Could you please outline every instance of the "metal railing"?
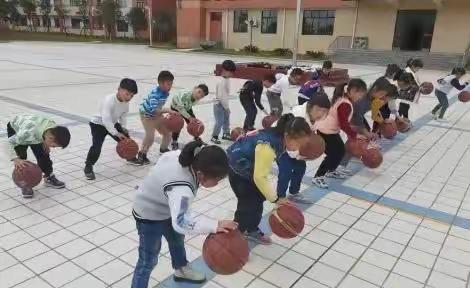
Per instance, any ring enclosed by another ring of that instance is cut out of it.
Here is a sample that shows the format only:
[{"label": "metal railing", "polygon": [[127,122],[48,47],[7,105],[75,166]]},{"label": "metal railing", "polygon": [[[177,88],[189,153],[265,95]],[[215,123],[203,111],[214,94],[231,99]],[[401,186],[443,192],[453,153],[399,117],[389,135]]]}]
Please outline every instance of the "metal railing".
[{"label": "metal railing", "polygon": [[351,48],[351,44],[352,38],[351,36],[337,36],[334,41],[332,41],[328,48],[329,53],[330,52],[333,52],[337,50],[338,49],[347,49]]}]

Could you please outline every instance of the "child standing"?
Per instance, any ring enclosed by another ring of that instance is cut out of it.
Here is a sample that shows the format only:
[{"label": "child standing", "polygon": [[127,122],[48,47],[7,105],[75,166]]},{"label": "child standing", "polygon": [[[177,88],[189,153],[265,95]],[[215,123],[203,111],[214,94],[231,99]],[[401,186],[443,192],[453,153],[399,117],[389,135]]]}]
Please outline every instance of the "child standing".
[{"label": "child standing", "polygon": [[137,92],[137,85],[135,81],[131,79],[126,78],[121,80],[118,90],[116,94],[111,94],[105,97],[99,106],[99,111],[97,115],[93,116],[89,123],[91,129],[92,139],[92,145],[89,150],[85,164],[84,173],[88,180],[95,180],[96,178],[93,169],[93,167],[98,160],[100,156],[103,143],[107,135],[110,135],[116,142],[129,137],[128,131],[125,127],[127,122],[127,114],[129,110],[129,102]]},{"label": "child standing", "polygon": [[[21,114],[14,117],[13,120],[7,123],[7,134],[10,147],[9,154],[10,158],[14,163],[15,168],[20,170],[24,168],[26,164],[28,146],[34,153],[38,165],[44,174],[45,182],[46,185],[57,189],[64,188],[65,184],[57,179],[53,173],[53,164],[50,158],[50,148],[59,147],[65,148],[69,145],[70,139],[70,133],[67,127],[59,126],[52,120],[38,115]],[[22,188],[22,194],[24,198],[32,198],[34,193],[31,188]]]},{"label": "child standing", "polygon": [[276,116],[278,118],[282,115],[283,109],[284,104],[290,108],[296,105],[294,103],[294,98],[292,99],[291,95],[289,95],[290,86],[295,85],[299,85],[304,73],[302,69],[298,68],[293,68],[288,75],[282,74],[280,73],[276,74],[276,83],[269,88],[267,94],[268,101],[270,105],[271,114]]},{"label": "child standing", "polygon": [[196,195],[199,185],[209,188],[216,186],[222,179],[226,177],[229,169],[227,157],[223,149],[216,146],[204,146],[201,141],[194,141],[187,144],[182,150],[173,151],[162,155],[143,182],[136,195],[133,212],[140,240],[138,261],[135,268],[131,288],[147,288],[150,276],[158,261],[162,235],[167,240],[174,270],[174,280],[195,283],[201,283],[205,281],[204,275],[191,269],[186,258],[186,253],[184,245],[184,235],[205,234],[221,232],[228,232],[237,228],[237,224],[229,220],[218,221],[205,218],[194,219],[190,212],[190,207]]},{"label": "child standing", "polygon": [[404,71],[412,76],[412,81],[410,87],[406,90],[402,90],[399,95],[400,100],[401,99],[398,112],[400,117],[404,117],[405,119],[409,119],[409,111],[411,103],[418,103],[420,96],[420,86],[421,84],[417,72],[424,67],[422,60],[418,59],[409,59],[407,62],[407,66]]},{"label": "child standing", "polygon": [[265,109],[261,102],[261,95],[263,91],[263,86],[267,88],[271,87],[274,83],[275,79],[273,74],[267,74],[262,82],[255,80],[250,80],[246,82],[240,91],[240,96],[239,94],[240,101],[246,113],[246,115],[243,128],[246,132],[250,131],[255,130],[254,125],[257,113],[257,107],[267,115],[268,114]]},{"label": "child standing", "polygon": [[225,60],[222,64],[221,80],[217,83],[216,88],[216,101],[214,104],[214,113],[215,123],[212,135],[211,143],[212,142],[215,144],[221,144],[219,137],[221,130],[223,130],[223,135],[221,139],[231,141],[230,130],[230,109],[229,105],[230,93],[230,79],[236,70],[236,66],[234,62],[230,60]]},{"label": "child standing", "polygon": [[345,147],[342,139],[340,135],[341,130],[345,132],[349,138],[353,139],[357,137],[365,137],[359,134],[352,128],[350,123],[353,117],[353,103],[357,102],[363,98],[367,90],[367,85],[362,79],[352,79],[347,83],[337,86],[335,89],[332,101],[333,105],[329,111],[328,116],[323,120],[316,122],[315,127],[324,140],[326,145],[325,150],[326,156],[320,165],[313,180],[313,184],[320,188],[327,189],[328,187],[325,177],[343,179],[344,175],[336,170],[345,154]]},{"label": "child standing", "polygon": [[[433,118],[438,120],[442,120],[447,109],[449,105],[447,95],[454,87],[459,91],[463,89],[469,84],[461,85],[459,81],[466,73],[465,68],[461,67],[457,67],[452,70],[451,74],[445,77],[438,80],[438,87],[436,87],[435,92],[436,97],[438,98],[439,104],[436,105],[432,111]],[[436,113],[440,110],[439,115]]]},{"label": "child standing", "polygon": [[177,113],[170,109],[163,108],[169,95],[169,91],[171,90],[174,78],[173,74],[168,71],[161,71],[157,77],[158,86],[151,91],[142,101],[140,105],[140,117],[145,131],[145,135],[142,144],[141,148],[136,159],[128,161],[131,164],[140,166],[150,164],[150,161],[147,156],[148,152],[155,140],[155,129],[162,135],[162,139],[160,147],[160,153],[162,154],[171,150],[168,149],[171,139],[171,133],[165,126],[163,123],[163,118],[165,113]]},{"label": "child standing", "polygon": [[[203,84],[199,84],[198,86],[194,87],[192,91],[188,90],[182,90],[173,95],[171,107],[173,111],[179,112],[184,119],[188,125],[190,118],[195,118],[192,108],[197,102],[203,98],[208,95],[209,91],[207,85]],[[176,150],[179,149],[178,139],[180,134],[179,132],[172,132],[172,150]],[[194,140],[198,140],[198,136],[197,138]]]},{"label": "child standing", "polygon": [[276,127],[250,132],[247,136],[240,138],[227,149],[230,168],[229,175],[229,179],[230,185],[236,196],[238,201],[234,219],[239,225],[239,229],[248,239],[261,244],[268,245],[272,243],[270,237],[265,235],[258,227],[262,218],[263,208],[263,204],[265,200],[275,203],[289,202],[285,199],[280,199],[277,195],[276,191],[272,188],[269,177],[273,163],[286,153],[292,158],[298,157],[300,147],[306,143],[311,133],[309,125],[303,118],[295,117],[291,114],[285,114],[278,121]]}]

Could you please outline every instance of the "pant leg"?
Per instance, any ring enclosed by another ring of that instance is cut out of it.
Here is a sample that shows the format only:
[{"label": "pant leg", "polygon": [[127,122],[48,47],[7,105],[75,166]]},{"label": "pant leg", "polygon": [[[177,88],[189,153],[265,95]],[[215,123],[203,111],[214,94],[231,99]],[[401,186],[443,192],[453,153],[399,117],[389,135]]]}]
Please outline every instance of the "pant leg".
[{"label": "pant leg", "polygon": [[302,180],[305,174],[306,170],[306,161],[302,160],[292,159],[293,164],[293,168],[291,180],[289,189],[289,193],[293,195],[299,193],[300,191]]},{"label": "pant leg", "polygon": [[408,103],[400,102],[399,109],[399,115],[406,118],[409,118],[408,115],[409,110],[410,106]]},{"label": "pant leg", "polygon": [[100,156],[102,148],[103,143],[108,133],[107,129],[104,126],[93,123],[89,123],[90,126],[92,138],[92,145],[89,150],[86,160],[85,164],[88,166],[88,165],[93,166],[98,160]]},{"label": "pant leg", "polygon": [[277,187],[277,193],[278,197],[282,198],[286,197],[288,187],[290,182],[293,175],[293,159],[289,157],[288,153],[284,153],[278,158],[277,162],[279,170],[278,176]]},{"label": "pant leg", "polygon": [[172,266],[175,270],[184,267],[189,263],[186,257],[186,253],[184,243],[184,235],[178,233],[174,230],[170,219],[164,221],[165,223],[165,229],[163,230],[163,234],[168,243],[169,251],[171,256]]},{"label": "pant leg", "polygon": [[137,221],[136,224],[139,237],[138,260],[134,271],[131,288],[148,288],[148,285],[151,273],[158,262],[158,257],[161,247],[161,239],[165,226],[163,221],[149,223],[145,223]]},{"label": "pant leg", "polygon": [[[180,134],[180,132],[172,132],[172,140],[173,142],[177,142],[179,138]],[[190,114],[193,118],[194,116],[194,114],[191,108],[189,112],[188,110],[188,114]],[[189,122],[189,119],[185,117],[182,118],[185,120],[186,124],[190,123]],[[171,107],[171,110],[178,112],[178,110],[173,107]]]},{"label": "pant leg", "polygon": [[255,105],[251,99],[251,101],[249,100],[241,99],[241,103],[246,113],[246,115],[243,128],[245,131],[250,131],[254,129],[254,125],[256,118],[257,113],[257,109]]},{"label": "pant leg", "polygon": [[44,148],[43,143],[39,143],[41,144],[29,145],[32,150],[36,158],[38,166],[39,166],[44,174],[45,177],[49,177],[53,172],[52,161],[51,161],[49,153],[46,153],[45,149]]},{"label": "pant leg", "polygon": [[437,96],[441,106],[440,111],[439,118],[441,118],[442,119],[446,111],[449,106],[447,95],[447,94],[444,93],[438,90],[436,92],[436,96]]},{"label": "pant leg", "polygon": [[432,112],[433,114],[437,113],[440,108],[441,110],[441,104],[440,103],[438,104],[433,108]]},{"label": "pant leg", "polygon": [[321,135],[325,141],[326,146],[325,151],[326,156],[322,162],[315,176],[316,177],[324,176],[328,172],[334,171],[339,165],[345,153],[345,147],[340,135],[341,134],[327,134],[319,133],[320,137]]},{"label": "pant leg", "polygon": [[389,107],[388,102],[386,103],[379,109],[381,114],[384,119],[389,119],[391,114],[391,111]]},{"label": "pant leg", "polygon": [[141,152],[146,153],[147,153],[150,148],[153,144],[155,140],[156,122],[156,118],[146,117],[142,114],[140,115],[141,119],[141,120],[145,133],[144,139],[143,139],[141,148]]},{"label": "pant leg", "polygon": [[[19,159],[26,160],[27,158],[27,153],[28,145],[19,145],[14,148],[17,155]],[[7,125],[7,136],[8,138],[16,134],[16,132],[11,126],[9,122]]]},{"label": "pant leg", "polygon": [[268,101],[270,106],[271,114],[275,115],[275,116],[279,117],[282,115],[283,109],[283,105],[281,99],[281,94],[279,93],[275,93],[268,91],[266,95],[267,95]]},{"label": "pant leg", "polygon": [[224,109],[220,103],[216,103],[213,107],[215,124],[214,125],[212,136],[214,137],[218,137],[219,136],[223,125],[224,120],[224,116],[223,112]]},{"label": "pant leg", "polygon": [[224,135],[230,135],[231,131],[230,130],[230,112],[223,108],[224,123],[223,124],[223,131]]},{"label": "pant leg", "polygon": [[239,224],[239,230],[242,232],[254,232],[258,230],[258,227],[261,221],[263,210],[263,204],[265,199],[254,183],[253,181],[243,178],[231,170],[229,173],[229,179],[230,185],[237,198],[237,208],[233,219]]}]

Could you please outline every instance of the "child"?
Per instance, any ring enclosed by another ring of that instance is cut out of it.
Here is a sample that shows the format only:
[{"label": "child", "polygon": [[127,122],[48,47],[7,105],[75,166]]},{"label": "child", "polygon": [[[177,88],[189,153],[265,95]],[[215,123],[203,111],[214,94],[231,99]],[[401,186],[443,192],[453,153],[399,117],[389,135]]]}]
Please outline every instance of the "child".
[{"label": "child", "polygon": [[[310,204],[312,202],[307,199],[300,193],[301,183],[306,170],[306,163],[302,156],[296,158],[292,158],[285,152],[278,160],[279,171],[278,175],[277,194],[279,198],[286,198],[287,189],[289,186],[289,200],[300,203]],[[297,117],[301,117],[306,120],[312,130],[313,130],[315,123],[325,118],[330,108],[330,102],[326,94],[322,94],[311,99],[302,105],[296,106],[292,109],[292,114]]]},{"label": "child", "polygon": [[[208,95],[209,91],[207,85],[203,84],[199,84],[198,86],[194,87],[192,91],[188,90],[183,90],[178,92],[173,96],[172,100],[171,109],[174,111],[179,112],[184,119],[187,124],[190,118],[195,118],[192,108],[197,102],[203,98]],[[179,149],[178,139],[180,134],[179,132],[172,132],[172,150],[176,150]]]},{"label": "child", "polygon": [[336,87],[334,93],[332,101],[333,105],[329,111],[328,115],[325,119],[315,123],[315,127],[319,135],[324,139],[326,146],[325,152],[326,156],[319,167],[313,180],[313,184],[324,189],[328,188],[325,177],[343,179],[344,175],[336,170],[340,163],[345,153],[345,147],[342,139],[340,135],[341,130],[345,132],[349,138],[353,139],[357,137],[365,137],[359,134],[352,128],[350,123],[353,117],[353,104],[363,98],[367,90],[367,85],[362,79],[351,79],[349,83],[340,85]]},{"label": "child", "polygon": [[[468,83],[461,85],[459,81],[466,73],[465,68],[461,67],[457,67],[452,70],[451,74],[445,77],[438,80],[438,85],[435,90],[435,94],[438,99],[439,103],[434,108],[432,111],[433,118],[437,120],[442,120],[447,109],[449,105],[447,95],[454,87],[459,91],[464,89]],[[440,110],[439,115],[436,113]]]},{"label": "child", "polygon": [[[57,179],[53,173],[53,164],[49,156],[50,148],[59,147],[65,148],[69,145],[70,139],[70,133],[67,127],[59,126],[52,120],[38,115],[21,114],[14,117],[12,121],[8,122],[7,127],[7,131],[8,141],[10,145],[9,155],[14,164],[15,168],[20,170],[24,168],[26,164],[28,146],[34,153],[38,165],[44,174],[45,182],[46,185],[57,189],[64,188],[65,184]],[[34,194],[32,188],[22,188],[22,194],[24,198],[32,198]]]},{"label": "child", "polygon": [[223,135],[221,139],[231,141],[230,130],[230,110],[229,106],[230,88],[230,79],[236,70],[236,66],[234,62],[230,60],[225,60],[222,64],[221,80],[217,83],[216,88],[216,101],[213,108],[214,110],[215,125],[213,130],[211,142],[215,144],[221,144],[221,141],[219,139],[219,135],[222,128],[223,130]]},{"label": "child", "polygon": [[140,238],[139,255],[132,281],[132,288],[147,288],[151,272],[157,264],[161,245],[161,237],[165,237],[168,243],[173,268],[175,269],[174,280],[195,283],[201,283],[205,281],[204,275],[191,269],[186,258],[186,253],[184,245],[184,235],[228,232],[237,228],[237,224],[229,220],[218,221],[207,218],[194,219],[190,213],[190,207],[196,195],[199,185],[209,188],[216,186],[222,179],[226,177],[229,169],[227,157],[223,149],[216,146],[204,146],[201,141],[194,141],[187,144],[182,150],[173,151],[165,154],[161,157],[140,186],[136,196],[133,211],[138,233]]},{"label": "child", "polygon": [[299,85],[303,77],[304,73],[302,69],[298,68],[293,68],[288,76],[280,73],[276,74],[276,83],[269,88],[267,94],[269,105],[270,103],[271,114],[276,116],[278,118],[282,115],[284,103],[290,108],[295,106],[288,92],[291,85]]},{"label": "child", "polygon": [[246,115],[243,128],[246,132],[250,131],[255,130],[254,125],[257,113],[257,107],[267,115],[268,114],[265,109],[261,102],[261,95],[263,91],[263,86],[267,88],[271,87],[275,82],[275,78],[273,74],[267,74],[262,81],[250,80],[246,82],[240,91],[240,101],[246,113]]},{"label": "child", "polygon": [[333,63],[329,60],[325,60],[322,65],[322,67],[321,69],[315,68],[312,75],[311,80],[318,80],[324,75],[329,75],[329,74],[333,68]]},{"label": "child", "polygon": [[238,223],[240,231],[250,240],[266,245],[272,244],[270,237],[265,235],[258,227],[262,218],[263,208],[263,204],[265,200],[275,203],[288,203],[287,199],[280,199],[270,183],[270,174],[273,163],[286,153],[292,158],[296,158],[299,154],[300,147],[306,143],[311,133],[311,129],[305,119],[299,117],[295,117],[291,114],[285,114],[278,120],[277,127],[251,132],[246,136],[238,140],[227,149],[230,167],[229,176],[230,185],[236,196],[238,201],[234,221]]},{"label": "child", "polygon": [[147,156],[148,152],[155,140],[155,129],[162,135],[162,140],[160,146],[160,153],[162,154],[171,150],[168,149],[171,139],[171,134],[163,124],[163,118],[165,113],[177,113],[170,109],[163,108],[169,95],[169,92],[172,88],[174,77],[172,73],[168,71],[161,71],[157,77],[158,86],[151,91],[142,101],[140,105],[140,117],[145,131],[145,135],[142,144],[141,148],[136,159],[127,161],[131,164],[141,166],[150,164],[150,161]]},{"label": "child", "polygon": [[96,178],[93,170],[93,166],[98,160],[100,156],[103,143],[107,135],[110,135],[114,140],[118,142],[123,139],[128,138],[129,134],[126,128],[127,118],[127,114],[129,110],[129,102],[137,92],[137,85],[135,81],[131,79],[126,78],[121,80],[117,93],[108,95],[101,101],[97,115],[93,116],[89,123],[91,129],[92,139],[92,145],[89,150],[85,164],[84,173],[88,180],[95,180]]},{"label": "child", "polygon": [[303,84],[299,91],[298,98],[298,105],[302,105],[312,99],[318,93],[324,94],[324,91],[319,79],[315,80],[310,80]]},{"label": "child", "polygon": [[424,67],[422,60],[418,59],[409,59],[406,66],[405,71],[406,73],[410,73],[412,77],[412,82],[410,87],[406,90],[401,90],[399,97],[401,99],[398,112],[400,117],[404,117],[405,119],[409,119],[409,112],[410,106],[412,102],[418,103],[420,96],[420,81],[418,77],[418,71]]},{"label": "child", "polygon": [[398,90],[396,86],[390,83],[390,81],[385,77],[380,77],[374,82],[369,90],[368,94],[372,99],[370,108],[371,112],[371,117],[373,121],[373,125],[372,132],[377,133],[381,124],[390,122],[390,116],[391,112],[390,109],[383,109],[384,106],[388,107],[389,100],[396,98],[398,94]]}]

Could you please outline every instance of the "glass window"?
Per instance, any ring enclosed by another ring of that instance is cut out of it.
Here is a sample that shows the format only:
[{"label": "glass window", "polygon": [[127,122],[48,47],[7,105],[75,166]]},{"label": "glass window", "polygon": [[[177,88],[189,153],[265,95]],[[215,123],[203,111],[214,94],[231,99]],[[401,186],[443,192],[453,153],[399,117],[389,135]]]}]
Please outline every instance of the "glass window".
[{"label": "glass window", "polygon": [[74,6],[76,7],[80,6],[81,0],[70,0],[70,6]]},{"label": "glass window", "polygon": [[136,1],[136,7],[144,9],[142,8],[145,8],[145,1]]},{"label": "glass window", "polygon": [[262,12],[261,33],[272,34],[276,34],[277,32],[277,11],[275,10],[263,10]]},{"label": "glass window", "polygon": [[80,28],[81,19],[79,18],[72,18],[71,21],[71,25],[73,29],[80,29],[81,27]]},{"label": "glass window", "polygon": [[305,10],[303,14],[302,33],[304,35],[332,35],[334,31],[335,14],[335,10]]},{"label": "glass window", "polygon": [[248,11],[246,10],[234,10],[234,19],[233,32],[244,33],[248,32],[248,24],[244,22],[247,20],[248,20]]}]

